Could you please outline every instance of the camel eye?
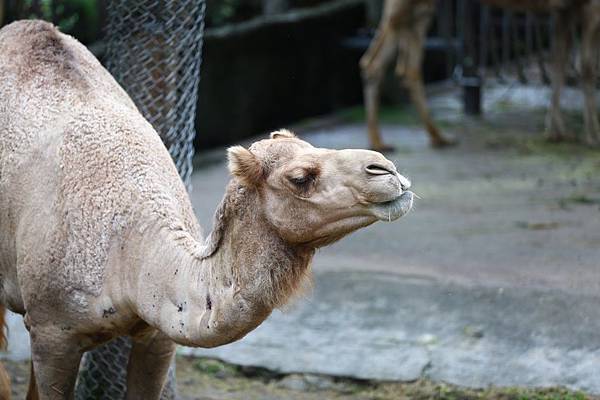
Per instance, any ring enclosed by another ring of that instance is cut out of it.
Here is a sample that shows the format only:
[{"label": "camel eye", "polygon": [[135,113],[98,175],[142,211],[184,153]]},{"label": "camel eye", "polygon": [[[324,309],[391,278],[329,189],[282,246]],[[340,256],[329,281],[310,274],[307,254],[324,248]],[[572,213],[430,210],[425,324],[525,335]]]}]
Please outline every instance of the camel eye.
[{"label": "camel eye", "polygon": [[289,178],[290,182],[299,187],[303,187],[309,183],[309,177],[307,176],[302,176],[304,177],[299,177]]},{"label": "camel eye", "polygon": [[318,171],[312,168],[299,168],[288,175],[287,174],[287,179],[296,191],[301,193],[304,196],[308,195],[312,190],[315,186],[317,179],[318,175]]}]

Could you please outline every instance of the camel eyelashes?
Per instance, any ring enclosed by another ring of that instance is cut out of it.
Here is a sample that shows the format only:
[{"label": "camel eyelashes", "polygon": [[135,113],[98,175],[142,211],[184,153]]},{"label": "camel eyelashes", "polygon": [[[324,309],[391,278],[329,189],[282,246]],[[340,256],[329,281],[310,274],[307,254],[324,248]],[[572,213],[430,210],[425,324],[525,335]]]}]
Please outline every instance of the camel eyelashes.
[{"label": "camel eyelashes", "polygon": [[296,188],[306,192],[312,187],[317,178],[317,174],[309,171],[304,174],[300,176],[296,175],[295,176],[291,176],[287,178]]}]

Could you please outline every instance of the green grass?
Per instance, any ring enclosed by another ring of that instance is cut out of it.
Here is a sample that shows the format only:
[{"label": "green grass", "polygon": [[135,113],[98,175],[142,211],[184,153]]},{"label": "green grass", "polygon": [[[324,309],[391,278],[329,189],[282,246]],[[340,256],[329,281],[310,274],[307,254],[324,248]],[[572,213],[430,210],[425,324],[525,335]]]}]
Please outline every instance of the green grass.
[{"label": "green grass", "polygon": [[194,369],[195,369],[202,374],[217,377],[234,377],[240,375],[239,367],[219,361],[220,360],[205,358],[201,358],[194,362]]}]

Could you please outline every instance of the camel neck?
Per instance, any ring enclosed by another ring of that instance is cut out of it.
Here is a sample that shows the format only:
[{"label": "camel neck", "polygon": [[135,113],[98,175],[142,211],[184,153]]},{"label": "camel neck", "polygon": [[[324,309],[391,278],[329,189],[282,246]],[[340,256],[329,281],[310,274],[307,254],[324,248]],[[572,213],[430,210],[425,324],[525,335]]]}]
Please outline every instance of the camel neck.
[{"label": "camel neck", "polygon": [[271,309],[281,306],[305,283],[310,272],[309,268],[314,252],[312,248],[293,246],[283,240],[264,214],[259,191],[238,185],[234,181],[229,187],[221,207],[224,220],[220,223],[216,223],[214,227],[222,227],[221,240],[214,258],[218,264],[229,267],[235,284],[244,299],[253,304]]},{"label": "camel neck", "polygon": [[260,210],[259,193],[230,183],[223,201],[216,212],[213,230],[202,245],[186,232],[158,228],[153,241],[161,243],[155,251],[145,253],[142,271],[138,279],[136,304],[140,315],[146,322],[162,331],[178,343],[204,347],[211,347],[224,344],[238,339],[259,325],[271,312],[273,308],[280,306],[302,285],[309,272],[309,266],[314,250],[295,248],[284,242],[270,225]]}]

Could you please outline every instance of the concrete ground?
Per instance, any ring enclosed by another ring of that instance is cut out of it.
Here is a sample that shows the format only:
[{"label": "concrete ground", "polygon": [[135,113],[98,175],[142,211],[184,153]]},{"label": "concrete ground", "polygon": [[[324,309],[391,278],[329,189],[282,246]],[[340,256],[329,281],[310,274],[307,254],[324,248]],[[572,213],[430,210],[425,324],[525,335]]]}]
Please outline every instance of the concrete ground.
[{"label": "concrete ground", "polygon": [[[210,350],[181,349],[182,353],[216,357],[235,364],[265,367],[283,373],[312,373],[383,380],[414,380],[423,377],[465,386],[564,386],[600,395],[600,153],[574,144],[548,145],[541,140],[544,116],[541,110],[549,96],[546,89],[497,87],[487,90],[484,119],[462,118],[456,93],[433,97],[434,114],[446,131],[460,139],[460,146],[442,151],[429,149],[424,134],[410,110],[384,119],[383,132],[387,141],[397,146],[397,151],[389,156],[412,181],[414,190],[420,197],[413,212],[395,223],[377,223],[317,253],[314,263],[314,291],[282,312],[276,311],[262,326],[237,343]],[[192,201],[202,224],[209,231],[213,213],[223,193],[228,176],[219,151],[217,157],[202,155],[194,175]],[[340,148],[367,147],[365,127],[359,116],[349,113],[337,125],[302,130],[302,137],[317,146]],[[11,340],[12,358],[27,357],[26,340]],[[568,91],[564,106],[581,110],[578,94]],[[581,120],[568,113],[570,125],[580,131]],[[20,335],[14,317],[11,321],[11,339]]]},{"label": "concrete ground", "polygon": [[[560,385],[600,394],[600,153],[573,144],[549,145],[541,140],[544,116],[540,100],[549,98],[546,88],[495,88],[487,91],[484,119],[461,119],[456,95],[443,95],[433,99],[434,113],[448,132],[460,139],[460,146],[442,151],[429,149],[421,126],[409,122],[409,127],[386,123],[382,130],[387,141],[397,146],[397,151],[389,156],[412,181],[415,192],[421,197],[412,213],[395,223],[377,223],[317,253],[314,263],[314,292],[282,313],[277,310],[267,322],[238,343],[211,350],[183,350],[187,353],[216,357],[238,364],[263,366],[282,372],[306,372],[389,380],[413,380],[423,377],[474,387],[493,385],[553,386]],[[199,171],[194,177],[193,203],[206,227],[228,177],[223,163]],[[302,137],[319,147],[367,147],[364,122],[343,124],[305,132]],[[577,107],[577,93],[567,91],[566,106]],[[568,118],[575,130],[581,126],[577,118]]]}]

